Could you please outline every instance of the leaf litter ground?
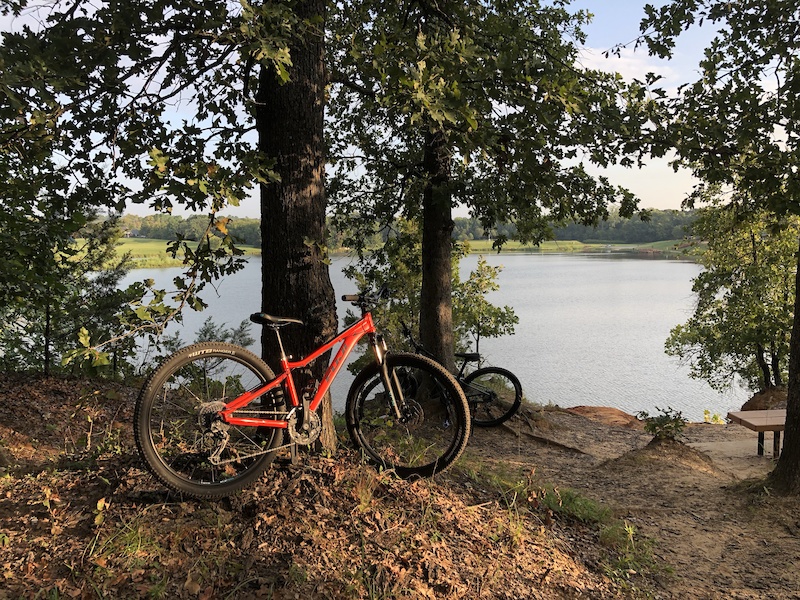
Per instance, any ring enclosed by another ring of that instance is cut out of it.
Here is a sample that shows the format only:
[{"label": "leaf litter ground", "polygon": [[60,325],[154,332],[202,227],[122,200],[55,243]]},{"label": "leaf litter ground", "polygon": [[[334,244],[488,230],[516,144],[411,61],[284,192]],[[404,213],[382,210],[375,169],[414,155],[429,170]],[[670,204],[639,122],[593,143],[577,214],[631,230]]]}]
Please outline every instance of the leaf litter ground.
[{"label": "leaf litter ground", "polygon": [[[77,379],[1,377],[0,385],[0,538],[1,598],[760,598],[799,598],[800,576],[794,567],[800,559],[798,501],[773,497],[761,484],[771,464],[765,458],[738,465],[729,457],[701,452],[692,446],[751,440],[750,433],[737,426],[691,425],[685,443],[653,444],[634,419],[615,421],[601,411],[588,415],[557,409],[528,408],[507,427],[475,431],[465,454],[453,470],[433,481],[403,482],[361,464],[346,444],[332,457],[304,455],[297,466],[281,460],[254,486],[230,498],[210,503],[167,494],[141,467],[132,442],[131,423],[136,390],[122,385]],[[585,499],[591,515],[579,511]]]}]

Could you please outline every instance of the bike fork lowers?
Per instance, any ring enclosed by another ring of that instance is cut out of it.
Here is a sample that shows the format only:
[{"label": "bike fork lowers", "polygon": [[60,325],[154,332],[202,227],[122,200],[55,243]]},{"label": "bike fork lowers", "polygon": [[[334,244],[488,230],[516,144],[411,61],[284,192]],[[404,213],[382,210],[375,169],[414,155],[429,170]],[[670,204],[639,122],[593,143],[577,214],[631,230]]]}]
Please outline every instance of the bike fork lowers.
[{"label": "bike fork lowers", "polygon": [[390,371],[386,361],[387,351],[387,347],[384,339],[380,336],[375,334],[371,334],[371,342],[376,359],[380,367],[381,377],[388,395],[389,406],[399,421],[403,422],[403,413],[400,407],[405,405],[403,395],[402,388],[396,373],[393,369]]}]

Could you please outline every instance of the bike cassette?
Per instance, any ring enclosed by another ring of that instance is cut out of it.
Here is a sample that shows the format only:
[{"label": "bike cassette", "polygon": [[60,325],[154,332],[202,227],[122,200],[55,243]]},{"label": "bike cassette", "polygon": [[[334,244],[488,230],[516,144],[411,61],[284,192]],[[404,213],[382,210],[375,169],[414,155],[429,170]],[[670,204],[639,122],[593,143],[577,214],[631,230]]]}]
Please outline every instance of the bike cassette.
[{"label": "bike cassette", "polygon": [[293,411],[288,420],[288,430],[290,441],[297,444],[304,445],[308,445],[314,442],[319,436],[322,430],[322,422],[320,416],[314,411]]},{"label": "bike cassette", "polygon": [[198,418],[198,424],[205,429],[210,429],[212,424],[215,420],[219,420],[216,413],[218,413],[226,408],[226,403],[219,401],[210,401],[212,402],[207,402],[200,405],[197,410]]},{"label": "bike cassette", "polygon": [[213,401],[201,404],[198,408],[198,423],[203,432],[199,441],[204,450],[209,452],[208,460],[211,464],[216,465],[220,464],[220,457],[227,446],[230,438],[228,431],[230,426],[222,420],[218,413],[226,407],[225,403],[220,401]]}]

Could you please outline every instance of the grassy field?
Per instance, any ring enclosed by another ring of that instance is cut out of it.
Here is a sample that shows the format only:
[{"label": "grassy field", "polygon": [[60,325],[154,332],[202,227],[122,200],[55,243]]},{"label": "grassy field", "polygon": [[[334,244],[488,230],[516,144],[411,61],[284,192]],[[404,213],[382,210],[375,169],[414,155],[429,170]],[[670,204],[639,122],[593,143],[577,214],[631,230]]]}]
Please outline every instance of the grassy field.
[{"label": "grassy field", "polygon": [[[167,252],[167,240],[141,238],[126,238],[119,243],[118,250],[120,255],[130,253],[136,268],[156,268],[176,266],[182,265],[182,261],[178,258],[173,258]],[[260,250],[249,246],[243,246],[239,247],[248,255],[255,255],[260,254]]]},{"label": "grassy field", "polygon": [[[681,240],[671,240],[645,244],[626,244],[584,243],[571,241],[545,241],[540,246],[526,245],[510,240],[503,248],[503,252],[547,252],[554,253],[577,252],[597,252],[610,250],[615,252],[664,253],[677,256],[683,254],[679,247]],[[155,268],[177,266],[182,264],[181,260],[173,258],[166,253],[167,241],[143,238],[126,238],[119,245],[119,254],[130,253],[137,268]],[[494,253],[491,240],[478,240],[469,242],[471,253]],[[261,251],[255,247],[241,246],[247,255],[258,255]]]}]

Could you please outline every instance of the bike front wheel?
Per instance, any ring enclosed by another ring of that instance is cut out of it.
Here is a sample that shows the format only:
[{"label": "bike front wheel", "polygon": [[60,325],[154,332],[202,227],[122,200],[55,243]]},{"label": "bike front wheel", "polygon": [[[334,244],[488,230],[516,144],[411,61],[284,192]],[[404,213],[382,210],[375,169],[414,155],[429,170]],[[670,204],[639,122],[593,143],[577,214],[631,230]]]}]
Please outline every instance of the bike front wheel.
[{"label": "bike front wheel", "polygon": [[[219,413],[231,399],[274,378],[273,372],[263,361],[247,350],[231,344],[219,342],[204,342],[187,347],[172,355],[152,374],[143,387],[137,400],[134,419],[134,432],[138,450],[152,473],[168,488],[194,497],[209,498],[226,496],[250,484],[261,475],[274,459],[276,448],[283,440],[283,432],[272,428],[234,426],[224,422]],[[285,400],[279,388],[259,397],[241,410],[249,416],[274,419],[278,415],[285,415]]]},{"label": "bike front wheel", "polygon": [[481,427],[488,427],[500,425],[514,415],[520,407],[522,399],[522,390],[521,383],[515,375],[506,369],[495,367],[486,367],[473,371],[464,378],[462,385],[472,416],[473,425]]},{"label": "bike front wheel", "polygon": [[346,416],[348,431],[355,446],[361,449],[370,461],[382,468],[392,470],[400,477],[430,477],[450,467],[464,451],[469,437],[470,429],[469,409],[463,392],[452,375],[437,363],[423,356],[412,354],[388,354],[385,358],[385,369],[376,362],[369,365],[356,376],[348,395],[346,407]]}]

